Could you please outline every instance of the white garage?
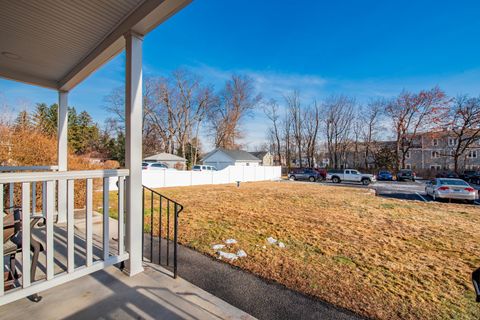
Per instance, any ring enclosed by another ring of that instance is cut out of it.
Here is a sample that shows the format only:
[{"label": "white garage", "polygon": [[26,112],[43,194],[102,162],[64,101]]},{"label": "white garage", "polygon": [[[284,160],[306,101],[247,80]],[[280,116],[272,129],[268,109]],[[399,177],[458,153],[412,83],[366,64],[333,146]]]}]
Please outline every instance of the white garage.
[{"label": "white garage", "polygon": [[221,170],[229,166],[260,166],[261,160],[246,151],[240,150],[229,150],[221,148],[218,148],[206,154],[203,158],[203,164],[208,165],[214,166],[217,170]]}]

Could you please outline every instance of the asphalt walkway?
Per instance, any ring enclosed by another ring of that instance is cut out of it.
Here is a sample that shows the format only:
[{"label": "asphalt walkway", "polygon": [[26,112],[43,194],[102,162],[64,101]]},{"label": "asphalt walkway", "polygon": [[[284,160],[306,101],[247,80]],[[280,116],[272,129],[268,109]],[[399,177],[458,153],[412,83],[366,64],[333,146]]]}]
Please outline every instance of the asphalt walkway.
[{"label": "asphalt walkway", "polygon": [[185,247],[179,246],[178,264],[179,276],[208,292],[222,299],[228,303],[242,310],[259,319],[363,319],[350,311],[338,308],[329,304],[288,289],[282,285],[264,280],[248,272],[244,271]]}]

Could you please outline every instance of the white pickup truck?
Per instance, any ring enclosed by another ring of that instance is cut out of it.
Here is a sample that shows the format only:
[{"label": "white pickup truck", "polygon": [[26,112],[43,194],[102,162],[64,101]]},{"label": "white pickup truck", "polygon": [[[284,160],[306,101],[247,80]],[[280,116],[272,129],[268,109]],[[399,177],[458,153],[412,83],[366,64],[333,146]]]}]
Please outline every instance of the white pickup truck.
[{"label": "white pickup truck", "polygon": [[364,185],[368,185],[371,183],[376,181],[375,175],[369,174],[363,174],[356,170],[352,169],[336,169],[327,171],[326,180],[330,180],[335,183],[339,183],[344,181],[347,182],[358,182]]}]

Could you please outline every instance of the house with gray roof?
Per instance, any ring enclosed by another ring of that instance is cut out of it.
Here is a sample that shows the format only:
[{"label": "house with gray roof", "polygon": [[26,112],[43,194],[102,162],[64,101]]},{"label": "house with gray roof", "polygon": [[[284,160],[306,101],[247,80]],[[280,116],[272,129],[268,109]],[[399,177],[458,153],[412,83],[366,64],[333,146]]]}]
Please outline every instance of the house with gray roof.
[{"label": "house with gray roof", "polygon": [[254,152],[250,152],[251,154],[261,160],[261,161],[260,165],[265,166],[273,166],[274,164],[274,159],[272,154],[268,151],[258,151]]},{"label": "house with gray roof", "polygon": [[169,168],[173,168],[183,170],[186,168],[186,163],[187,159],[184,158],[173,154],[167,153],[163,152],[165,153],[161,153],[147,157],[142,160],[145,162],[156,162],[164,164],[168,166]]},{"label": "house with gray roof", "polygon": [[250,153],[246,151],[240,150],[229,150],[221,148],[218,148],[210,152],[205,155],[202,160],[204,165],[209,165],[214,166],[217,170],[221,170],[229,166],[260,166],[261,160]]}]

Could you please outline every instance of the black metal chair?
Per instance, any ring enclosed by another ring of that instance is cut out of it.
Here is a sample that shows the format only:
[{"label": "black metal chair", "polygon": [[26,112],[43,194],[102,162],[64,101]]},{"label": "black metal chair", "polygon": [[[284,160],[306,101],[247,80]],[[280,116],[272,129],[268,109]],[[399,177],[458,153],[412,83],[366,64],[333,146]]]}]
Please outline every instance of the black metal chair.
[{"label": "black metal chair", "polygon": [[[23,235],[22,230],[21,211],[18,207],[8,210],[12,212],[6,214],[4,217],[4,221],[10,221],[10,223],[4,223],[4,238],[7,233],[8,238],[3,241],[4,256],[9,256],[9,266],[8,275],[5,284],[5,288],[13,288],[20,277],[16,269],[16,254],[22,252],[22,237]],[[30,250],[32,251],[33,255],[31,262],[30,274],[31,282],[35,281],[35,276],[38,265],[38,260],[40,252],[45,251],[43,246],[33,235],[30,231]],[[30,219],[30,228],[32,231],[35,226],[40,226],[45,223],[45,218],[42,216],[32,216]],[[38,302],[42,299],[37,293],[28,297],[31,301]]]},{"label": "black metal chair", "polygon": [[477,268],[472,274],[472,280],[476,295],[476,302],[480,302],[480,268]]}]

